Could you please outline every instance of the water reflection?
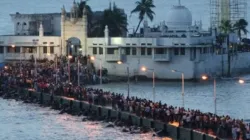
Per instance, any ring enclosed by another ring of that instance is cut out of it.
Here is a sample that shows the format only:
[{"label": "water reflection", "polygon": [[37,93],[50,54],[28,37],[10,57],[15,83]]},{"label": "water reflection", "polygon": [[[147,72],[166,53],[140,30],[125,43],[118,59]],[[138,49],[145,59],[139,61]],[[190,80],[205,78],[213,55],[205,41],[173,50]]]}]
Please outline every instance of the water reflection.
[{"label": "water reflection", "polygon": [[40,140],[48,139],[51,140],[63,140],[61,139],[70,140],[111,140],[115,139],[124,140],[146,140],[151,139],[155,140],[159,140],[162,138],[152,138],[152,133],[143,134],[139,135],[138,134],[132,135],[128,133],[123,133],[119,127],[115,128],[105,128],[106,124],[101,122],[81,122],[82,117],[77,117],[65,114],[59,115],[59,111],[52,110],[49,108],[42,108],[37,105],[31,104],[25,104],[11,100],[6,100],[0,99],[0,108],[1,112],[0,115],[0,121],[1,125],[0,130],[0,139],[13,140],[35,140],[33,139]]}]

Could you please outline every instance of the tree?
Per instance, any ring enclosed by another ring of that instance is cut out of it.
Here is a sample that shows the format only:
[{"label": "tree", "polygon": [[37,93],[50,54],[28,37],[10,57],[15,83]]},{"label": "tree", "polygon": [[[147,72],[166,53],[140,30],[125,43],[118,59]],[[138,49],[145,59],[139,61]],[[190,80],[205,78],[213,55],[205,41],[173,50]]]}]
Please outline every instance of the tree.
[{"label": "tree", "polygon": [[229,38],[229,34],[233,32],[233,27],[230,20],[222,20],[221,23],[220,27],[219,27],[221,32],[226,36],[227,50],[228,54],[227,52],[228,56],[228,61],[227,59],[228,63],[227,76],[230,77],[231,75],[231,54],[230,45]]},{"label": "tree", "polygon": [[241,37],[242,34],[240,33],[244,32],[242,33],[247,34],[248,31],[247,30],[248,23],[245,19],[241,19],[237,21],[233,26],[235,31],[236,31],[240,41],[240,43],[242,38]]},{"label": "tree", "polygon": [[79,18],[82,18],[83,14],[83,9],[86,8],[87,15],[88,25],[88,29],[87,27],[88,31],[88,36],[92,36],[92,27],[93,25],[92,20],[93,16],[93,12],[90,6],[88,4],[87,6],[87,1],[89,0],[84,0],[86,1],[80,1],[82,2],[78,3],[79,11],[78,10],[79,14],[78,12]]},{"label": "tree", "polygon": [[135,10],[134,8],[131,12],[131,14],[136,13],[140,14],[139,15],[139,22],[136,29],[134,33],[135,34],[138,30],[142,21],[143,21],[144,17],[147,16],[150,20],[151,22],[153,19],[155,14],[153,10],[152,12],[152,8],[155,8],[155,5],[153,4],[153,0],[140,0],[142,1],[138,1],[134,4],[136,4]]},{"label": "tree", "polygon": [[120,8],[118,8],[114,3],[112,9],[110,5],[110,7],[109,9],[105,9],[101,18],[96,21],[93,25],[93,34],[97,37],[105,36],[104,35],[104,30],[106,25],[108,26],[109,30],[109,34],[111,37],[122,36],[124,33],[125,30],[127,33],[127,18],[125,14],[124,14]]}]

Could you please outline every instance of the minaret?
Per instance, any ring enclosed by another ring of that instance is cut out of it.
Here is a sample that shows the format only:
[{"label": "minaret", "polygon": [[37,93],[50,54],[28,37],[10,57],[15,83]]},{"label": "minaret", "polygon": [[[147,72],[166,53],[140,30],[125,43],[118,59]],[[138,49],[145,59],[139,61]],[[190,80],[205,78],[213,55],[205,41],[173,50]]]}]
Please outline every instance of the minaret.
[{"label": "minaret", "polygon": [[166,31],[166,25],[164,20],[161,25],[161,34],[164,35]]},{"label": "minaret", "polygon": [[39,33],[39,37],[43,37],[44,35],[44,31],[42,23],[42,21],[40,22]]},{"label": "minaret", "polygon": [[107,24],[105,27],[104,34],[105,41],[105,45],[110,45],[109,31]]},{"label": "minaret", "polygon": [[148,23],[147,19],[144,19],[143,28],[144,32],[144,36],[148,34]]},{"label": "minaret", "polygon": [[61,53],[62,54],[66,54],[66,47],[65,43],[66,45],[64,31],[65,31],[65,27],[66,13],[65,7],[63,5],[63,8],[61,10],[61,41],[62,39],[61,43],[62,41],[61,48],[62,46]]},{"label": "minaret", "polygon": [[85,6],[83,9],[83,12],[82,19],[84,31],[83,33],[84,41],[84,45],[83,43],[84,47],[82,52],[84,52],[84,55],[87,55],[87,39],[88,35],[87,34],[88,30],[88,26],[87,11]]},{"label": "minaret", "polygon": [[76,0],[74,0],[73,5],[71,9],[71,20],[73,20],[77,18],[78,18],[78,7],[75,1]]}]

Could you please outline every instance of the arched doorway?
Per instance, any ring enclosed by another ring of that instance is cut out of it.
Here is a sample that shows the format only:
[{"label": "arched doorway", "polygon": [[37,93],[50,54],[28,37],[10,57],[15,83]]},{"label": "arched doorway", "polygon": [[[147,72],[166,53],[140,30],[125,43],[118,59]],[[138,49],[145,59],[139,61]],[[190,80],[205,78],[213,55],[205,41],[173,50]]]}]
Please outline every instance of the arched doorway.
[{"label": "arched doorway", "polygon": [[75,37],[73,37],[69,38],[66,42],[67,42],[66,46],[67,50],[66,49],[67,55],[71,55],[74,56],[79,55],[81,51],[80,50],[81,46],[81,42],[80,39],[79,39]]}]

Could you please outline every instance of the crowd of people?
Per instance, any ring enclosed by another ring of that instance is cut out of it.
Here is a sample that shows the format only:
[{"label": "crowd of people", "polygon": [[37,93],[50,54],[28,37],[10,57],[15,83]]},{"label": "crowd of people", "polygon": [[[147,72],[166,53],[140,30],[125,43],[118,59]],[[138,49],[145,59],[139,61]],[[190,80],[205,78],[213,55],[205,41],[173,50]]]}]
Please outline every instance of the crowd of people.
[{"label": "crowd of people", "polygon": [[[250,128],[248,124],[241,120],[234,119],[229,116],[219,116],[212,113],[203,113],[199,110],[185,109],[180,107],[176,107],[160,102],[155,102],[145,99],[140,99],[136,97],[127,97],[122,94],[120,94],[104,91],[100,89],[87,88],[86,86],[79,86],[77,82],[76,62],[72,62],[70,66],[71,71],[69,75],[68,65],[60,61],[59,60],[56,66],[54,62],[48,62],[41,64],[27,63],[11,65],[11,64],[6,65],[1,71],[0,76],[0,80],[3,87],[13,86],[19,86],[23,88],[33,88],[39,92],[47,93],[74,98],[78,100],[84,100],[88,102],[105,106],[112,106],[113,109],[130,112],[139,116],[159,120],[168,123],[178,122],[179,126],[193,129],[207,133],[211,133],[221,138],[233,138],[234,140],[243,139],[249,139]],[[92,77],[99,78],[95,74],[95,70],[88,68],[88,63],[81,65],[80,73],[85,84],[92,83],[98,80]],[[68,79],[71,74],[71,80]]]}]

